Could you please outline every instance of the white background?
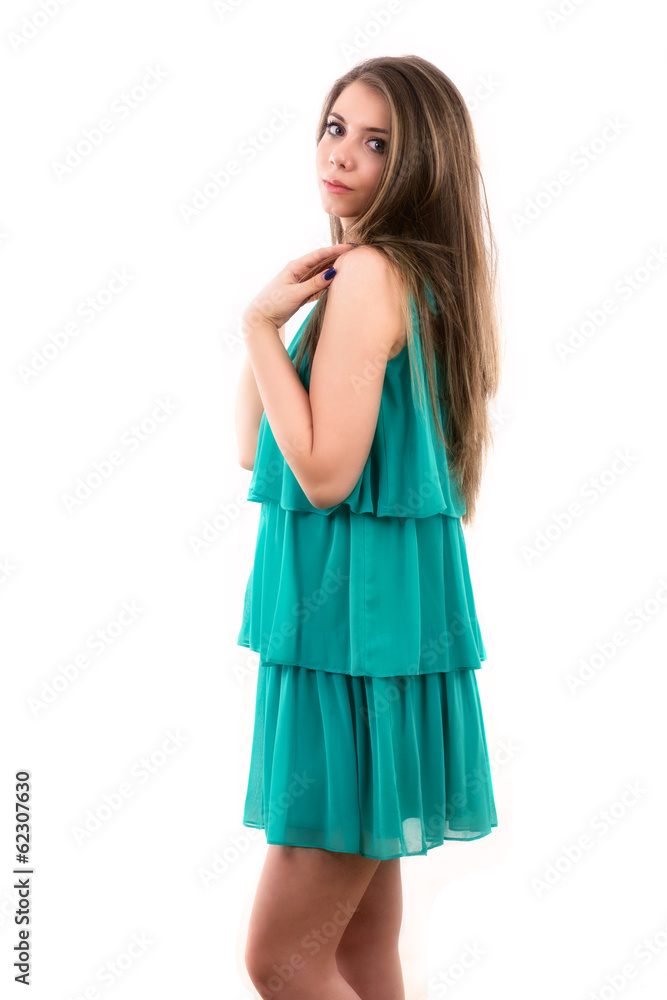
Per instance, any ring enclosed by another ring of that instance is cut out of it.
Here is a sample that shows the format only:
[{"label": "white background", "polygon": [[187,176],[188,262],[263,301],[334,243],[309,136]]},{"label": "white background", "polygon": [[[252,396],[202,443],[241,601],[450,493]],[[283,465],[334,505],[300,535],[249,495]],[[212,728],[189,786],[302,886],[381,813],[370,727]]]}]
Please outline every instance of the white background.
[{"label": "white background", "polygon": [[[235,644],[260,507],[244,500],[251,474],[238,466],[232,406],[244,350],[238,319],[246,304],[289,259],[331,241],[314,174],[315,126],[329,85],[367,55],[417,53],[442,67],[466,97],[473,115],[500,259],[506,353],[494,451],[489,460],[476,524],[465,533],[487,660],[478,676],[494,773],[499,829],[476,843],[452,843],[402,862],[405,910],[401,944],[408,1000],[450,996],[463,1000],[506,994],[519,999],[663,998],[667,984],[664,686],[667,573],[664,521],[665,212],[664,49],[655,4],[588,1],[561,5],[525,2],[316,4],[244,0],[231,4],[115,0],[41,4],[8,0],[2,7],[0,264],[3,332],[1,469],[2,827],[0,831],[0,975],[6,996],[24,995],[14,983],[14,772],[32,772],[32,995],[37,998],[255,997],[243,963],[247,919],[266,850],[264,837],[241,824],[254,709],[256,657]],[[106,117],[115,125],[79,163],[59,172],[68,152]],[[70,509],[65,499],[116,449],[124,460]],[[233,158],[243,165],[226,187],[209,186],[198,211],[186,214],[198,191]],[[156,75],[125,118],[114,109],[151,71]],[[281,132],[267,130],[277,108],[291,117]],[[123,974],[105,985],[96,975],[109,962]],[[594,659],[587,678],[574,692],[567,681]],[[558,352],[577,328],[586,332],[566,357]],[[99,309],[91,323],[78,310],[89,296]],[[108,638],[102,654],[88,646],[97,629]],[[261,149],[252,160],[240,152],[257,135]],[[151,943],[127,960],[133,936]],[[553,183],[566,168],[573,182],[557,192]],[[456,963],[474,947],[478,956],[467,968]],[[290,337],[304,318],[304,308],[288,324]],[[572,849],[585,836],[589,845],[576,860]]]}]

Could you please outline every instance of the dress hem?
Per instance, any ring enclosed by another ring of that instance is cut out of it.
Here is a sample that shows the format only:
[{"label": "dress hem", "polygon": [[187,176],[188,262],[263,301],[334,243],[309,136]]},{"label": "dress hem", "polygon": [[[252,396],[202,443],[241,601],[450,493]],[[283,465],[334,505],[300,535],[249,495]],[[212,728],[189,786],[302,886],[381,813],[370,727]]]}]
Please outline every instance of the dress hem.
[{"label": "dress hem", "polygon": [[[489,830],[471,837],[444,837],[439,841],[418,852],[407,852],[400,854],[380,856],[366,853],[362,851],[355,852],[341,851],[321,845],[309,844],[298,844],[291,841],[287,843],[267,839],[266,843],[277,846],[294,846],[327,850],[333,853],[353,853],[376,860],[389,860],[406,857],[426,856],[429,851],[440,846],[444,846],[444,842],[469,842],[481,839],[491,834],[498,826],[497,822],[492,824]],[[266,830],[265,826],[248,822],[243,820],[242,825],[253,829]]]},{"label": "dress hem", "polygon": [[289,666],[302,667],[309,670],[317,670],[332,674],[355,677],[374,677],[387,679],[398,676],[405,677],[419,676],[436,673],[447,673],[459,670],[479,670],[487,660],[487,656],[480,656],[480,663],[458,666],[437,667],[433,669],[407,672],[394,672],[387,674],[367,673],[363,672],[357,673],[345,670],[336,670],[324,665],[315,665],[285,660],[276,661],[264,658],[261,650],[251,645],[249,641],[237,641],[237,645],[256,653],[260,658],[262,665],[271,666]]}]

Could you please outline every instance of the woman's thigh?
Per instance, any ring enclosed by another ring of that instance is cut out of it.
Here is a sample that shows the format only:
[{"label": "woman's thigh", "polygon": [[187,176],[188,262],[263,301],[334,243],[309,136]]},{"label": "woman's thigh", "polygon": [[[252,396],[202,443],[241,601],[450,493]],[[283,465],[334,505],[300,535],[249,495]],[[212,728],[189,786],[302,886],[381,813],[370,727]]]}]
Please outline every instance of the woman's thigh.
[{"label": "woman's thigh", "polygon": [[311,970],[334,966],[336,949],[343,933],[360,902],[381,861],[356,854],[328,851],[323,849],[268,844],[266,859],[258,883],[250,917],[245,955],[246,965],[251,976],[282,975],[286,980],[299,970]]},{"label": "woman's thigh", "polygon": [[338,950],[338,957],[345,953],[352,956],[358,951],[362,954],[368,954],[369,948],[384,952],[397,947],[402,921],[403,905],[400,858],[381,860],[367,887],[353,916],[344,931]]}]

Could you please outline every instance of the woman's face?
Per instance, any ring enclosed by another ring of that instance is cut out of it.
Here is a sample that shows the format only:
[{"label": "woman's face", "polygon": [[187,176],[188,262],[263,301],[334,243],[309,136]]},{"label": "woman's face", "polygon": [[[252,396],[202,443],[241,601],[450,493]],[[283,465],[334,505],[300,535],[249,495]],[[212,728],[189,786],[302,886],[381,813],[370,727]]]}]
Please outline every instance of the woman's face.
[{"label": "woman's face", "polygon": [[[345,229],[367,207],[376,188],[383,166],[389,139],[389,111],[384,97],[374,89],[359,81],[354,81],[343,90],[335,101],[327,119],[328,124],[316,150],[316,170],[323,209],[329,214],[339,216]],[[338,182],[347,188],[328,186],[329,180]]]}]

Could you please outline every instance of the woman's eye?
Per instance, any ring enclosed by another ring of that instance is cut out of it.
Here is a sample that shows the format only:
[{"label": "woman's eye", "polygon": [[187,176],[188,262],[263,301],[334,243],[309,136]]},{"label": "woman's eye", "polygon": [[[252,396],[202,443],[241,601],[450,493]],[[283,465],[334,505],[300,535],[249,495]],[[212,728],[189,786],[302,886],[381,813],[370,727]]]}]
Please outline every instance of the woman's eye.
[{"label": "woman's eye", "polygon": [[[369,139],[368,142],[378,143],[382,143],[382,148],[378,149],[376,147],[373,151],[377,153],[384,153],[385,151],[386,141],[379,138]],[[339,128],[343,128],[338,122],[334,121],[328,121],[326,124],[325,129],[329,135],[334,134],[328,131],[332,126]]]}]

